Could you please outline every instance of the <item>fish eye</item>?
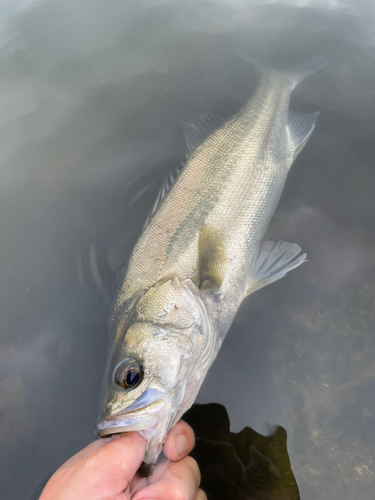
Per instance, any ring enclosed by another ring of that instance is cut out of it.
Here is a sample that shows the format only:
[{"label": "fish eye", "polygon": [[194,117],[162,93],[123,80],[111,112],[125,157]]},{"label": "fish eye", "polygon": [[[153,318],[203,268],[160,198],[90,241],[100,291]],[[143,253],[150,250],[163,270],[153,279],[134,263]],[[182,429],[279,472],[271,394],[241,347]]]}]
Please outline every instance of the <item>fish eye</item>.
[{"label": "fish eye", "polygon": [[124,362],[115,370],[115,383],[126,389],[130,388],[134,388],[142,381],[143,375],[143,370],[140,364],[135,360],[131,359]]}]

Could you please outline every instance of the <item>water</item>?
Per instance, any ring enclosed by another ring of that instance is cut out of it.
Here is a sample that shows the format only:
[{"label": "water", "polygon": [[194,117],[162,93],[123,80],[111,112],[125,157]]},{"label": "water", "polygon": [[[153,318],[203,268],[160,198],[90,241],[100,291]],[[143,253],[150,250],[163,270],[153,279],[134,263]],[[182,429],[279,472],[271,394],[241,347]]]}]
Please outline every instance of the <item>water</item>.
[{"label": "water", "polygon": [[[238,110],[256,85],[253,68],[234,53],[237,46],[246,47],[256,59],[293,64],[321,54],[329,54],[330,65],[298,86],[293,95],[292,108],[303,112],[322,111],[313,135],[293,167],[266,238],[296,242],[307,252],[309,261],[278,282],[246,299],[199,394],[198,402],[217,402],[226,406],[234,433],[247,425],[265,435],[268,424],[284,426],[288,434],[288,451],[302,500],[373,499],[375,467],[375,354],[374,318],[375,118],[375,8],[370,2],[330,1],[251,2],[243,0],[202,2],[86,0],[11,1],[1,2],[0,44],[1,229],[0,256],[1,310],[0,357],[0,496],[9,500],[28,499],[52,470],[92,440],[106,347],[105,304],[85,278],[93,243],[102,262],[109,252],[108,275],[127,259],[160,186],[165,170],[181,161],[186,151],[177,120],[194,118],[200,111],[212,111],[226,117]],[[77,262],[81,262],[84,289],[79,279]]]}]

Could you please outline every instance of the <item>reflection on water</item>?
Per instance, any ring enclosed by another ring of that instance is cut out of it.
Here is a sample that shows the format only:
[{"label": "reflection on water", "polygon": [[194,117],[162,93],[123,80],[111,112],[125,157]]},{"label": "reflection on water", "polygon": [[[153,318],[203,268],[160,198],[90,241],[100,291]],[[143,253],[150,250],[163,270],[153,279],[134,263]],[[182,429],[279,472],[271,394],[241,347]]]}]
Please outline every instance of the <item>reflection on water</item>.
[{"label": "reflection on water", "polygon": [[293,274],[250,297],[241,308],[197,399],[201,403],[219,402],[227,408],[234,433],[247,425],[265,435],[267,422],[280,424],[288,432],[288,450],[303,500],[350,499],[372,500],[375,469],[375,337],[374,298],[375,280],[374,234],[375,202],[375,100],[374,3],[360,0],[266,2],[213,0],[209,2],[161,0],[122,1],[108,0],[16,0],[0,4],[0,156],[1,172],[0,195],[0,497],[12,500],[25,499],[48,473],[93,439],[98,397],[106,350],[106,307],[94,284],[87,283],[90,294],[83,292],[77,270],[77,258],[86,277],[88,268],[92,243],[108,276],[125,263],[155,198],[166,169],[179,163],[185,155],[184,141],[177,120],[192,119],[204,110],[226,117],[239,110],[255,83],[253,68],[234,55],[237,43],[248,46],[256,59],[293,65],[320,54],[329,54],[330,65],[298,86],[293,96],[292,108],[303,112],[322,111],[314,134],[294,165],[266,239],[296,242],[307,252],[309,262]]},{"label": "reflection on water", "polygon": [[202,475],[201,486],[206,493],[209,500],[225,500],[229,499],[244,500],[300,500],[298,487],[293,473],[287,451],[287,442],[286,431],[281,427],[277,427],[265,437],[248,427],[237,433],[230,432],[230,424],[228,414],[224,406],[212,403],[203,405],[195,405],[184,415],[184,419],[192,426],[196,434],[196,446],[191,454],[198,464]]}]

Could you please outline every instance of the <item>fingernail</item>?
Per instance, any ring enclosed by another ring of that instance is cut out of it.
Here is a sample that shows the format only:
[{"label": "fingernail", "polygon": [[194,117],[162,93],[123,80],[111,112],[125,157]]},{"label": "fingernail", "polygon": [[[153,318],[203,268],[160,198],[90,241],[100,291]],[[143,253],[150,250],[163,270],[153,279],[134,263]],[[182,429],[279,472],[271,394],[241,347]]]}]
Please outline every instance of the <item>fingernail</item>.
[{"label": "fingernail", "polygon": [[182,455],[185,451],[187,447],[187,441],[185,436],[184,435],[180,435],[176,437],[176,449],[178,456]]}]

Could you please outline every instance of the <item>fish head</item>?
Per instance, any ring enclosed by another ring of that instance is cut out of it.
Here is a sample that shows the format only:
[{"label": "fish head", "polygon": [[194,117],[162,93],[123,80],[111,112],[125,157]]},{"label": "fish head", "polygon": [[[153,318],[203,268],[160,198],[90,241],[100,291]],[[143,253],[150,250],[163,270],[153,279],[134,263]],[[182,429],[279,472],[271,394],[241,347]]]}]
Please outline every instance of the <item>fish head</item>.
[{"label": "fish head", "polygon": [[99,415],[96,433],[102,437],[117,433],[129,431],[138,431],[148,442],[144,461],[149,464],[154,464],[162,448],[166,436],[169,430],[192,404],[211,362],[211,356],[214,346],[212,340],[212,327],[197,288],[192,282],[181,282],[177,277],[151,287],[117,324],[115,338],[108,360],[103,386],[101,399],[102,407]]}]

